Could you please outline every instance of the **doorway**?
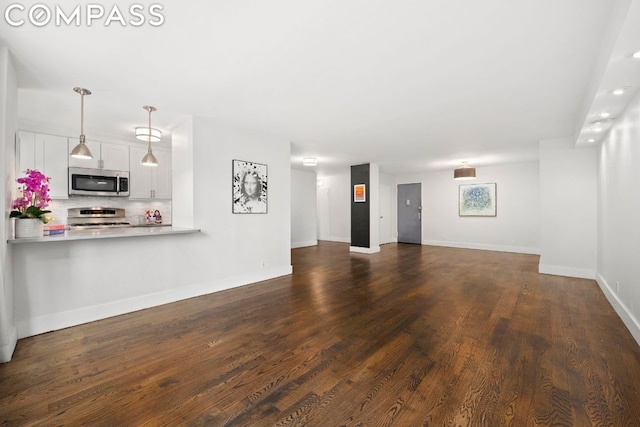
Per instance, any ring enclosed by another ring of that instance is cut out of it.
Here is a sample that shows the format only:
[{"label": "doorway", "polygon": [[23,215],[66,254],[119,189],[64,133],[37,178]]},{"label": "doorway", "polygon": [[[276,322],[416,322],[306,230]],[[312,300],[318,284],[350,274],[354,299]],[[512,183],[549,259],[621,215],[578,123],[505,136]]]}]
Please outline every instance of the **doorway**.
[{"label": "doorway", "polygon": [[422,227],[422,214],[421,191],[421,183],[414,183],[412,184],[398,184],[397,209],[398,233],[398,242],[403,243],[422,244],[422,239],[421,233]]}]

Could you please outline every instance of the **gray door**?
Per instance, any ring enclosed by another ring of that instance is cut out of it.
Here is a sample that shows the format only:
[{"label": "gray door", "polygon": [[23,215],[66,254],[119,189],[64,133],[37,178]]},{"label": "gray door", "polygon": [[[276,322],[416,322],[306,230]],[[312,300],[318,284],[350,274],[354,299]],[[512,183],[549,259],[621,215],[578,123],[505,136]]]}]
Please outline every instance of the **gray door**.
[{"label": "gray door", "polygon": [[398,222],[398,243],[408,243],[421,244],[421,218],[422,214],[421,197],[421,183],[413,184],[399,184],[397,202],[398,210],[397,214]]}]

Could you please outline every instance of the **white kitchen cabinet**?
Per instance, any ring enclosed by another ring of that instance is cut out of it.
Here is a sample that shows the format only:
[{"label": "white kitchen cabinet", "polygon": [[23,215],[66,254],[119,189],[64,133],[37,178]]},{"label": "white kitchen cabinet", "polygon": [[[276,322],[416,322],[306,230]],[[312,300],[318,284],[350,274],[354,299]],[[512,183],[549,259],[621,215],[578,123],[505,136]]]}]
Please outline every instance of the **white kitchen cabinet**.
[{"label": "white kitchen cabinet", "polygon": [[[81,167],[95,169],[101,169],[125,171],[129,170],[129,146],[103,142],[91,141],[87,140],[86,143],[94,158],[90,159],[80,159],[69,157],[69,166],[74,167]],[[79,138],[69,138],[68,154],[79,142]]]},{"label": "white kitchen cabinet", "polygon": [[102,169],[112,170],[127,171],[129,170],[129,146],[102,142],[101,145],[101,151]]},{"label": "white kitchen cabinet", "polygon": [[16,177],[24,176],[26,169],[36,169],[44,173],[50,179],[49,186],[51,199],[68,199],[68,162],[67,141],[66,137],[23,131],[19,131],[16,135],[16,166],[17,164]]},{"label": "white kitchen cabinet", "polygon": [[171,199],[171,152],[165,150],[153,149],[154,154],[158,160],[158,167],[145,166],[141,164],[141,160],[147,153],[147,147],[132,146],[130,149],[130,199]]}]

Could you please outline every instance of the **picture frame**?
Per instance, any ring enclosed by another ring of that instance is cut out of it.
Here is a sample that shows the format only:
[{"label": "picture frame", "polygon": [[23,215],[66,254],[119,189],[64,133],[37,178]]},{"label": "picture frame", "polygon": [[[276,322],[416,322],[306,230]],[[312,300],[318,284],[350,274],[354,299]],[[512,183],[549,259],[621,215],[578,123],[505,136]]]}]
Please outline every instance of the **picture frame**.
[{"label": "picture frame", "polygon": [[366,202],[366,185],[364,184],[358,184],[354,185],[354,202]]},{"label": "picture frame", "polygon": [[267,165],[248,161],[234,159],[232,162],[232,214],[266,214],[268,211],[268,169]]},{"label": "picture frame", "polygon": [[485,183],[483,184],[467,184],[459,185],[459,197],[458,208],[460,217],[493,217],[497,216],[496,183]]}]

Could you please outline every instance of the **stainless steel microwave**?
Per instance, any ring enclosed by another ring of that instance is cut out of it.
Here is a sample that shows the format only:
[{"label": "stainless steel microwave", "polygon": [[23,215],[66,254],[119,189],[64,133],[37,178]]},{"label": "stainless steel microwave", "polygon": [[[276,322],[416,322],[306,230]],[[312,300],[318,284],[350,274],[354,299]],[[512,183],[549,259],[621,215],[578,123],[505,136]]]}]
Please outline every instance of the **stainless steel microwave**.
[{"label": "stainless steel microwave", "polygon": [[125,197],[129,196],[129,171],[119,171],[70,167],[68,183],[69,187],[69,195],[102,196]]}]

